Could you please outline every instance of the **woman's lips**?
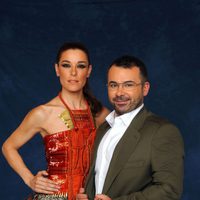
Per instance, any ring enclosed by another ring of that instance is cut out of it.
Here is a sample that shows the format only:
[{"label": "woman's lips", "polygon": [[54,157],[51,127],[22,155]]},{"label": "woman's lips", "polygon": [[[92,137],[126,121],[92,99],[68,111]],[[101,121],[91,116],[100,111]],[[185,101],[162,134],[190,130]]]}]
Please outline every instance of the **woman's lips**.
[{"label": "woman's lips", "polygon": [[69,83],[78,83],[80,81],[76,80],[68,80]]}]

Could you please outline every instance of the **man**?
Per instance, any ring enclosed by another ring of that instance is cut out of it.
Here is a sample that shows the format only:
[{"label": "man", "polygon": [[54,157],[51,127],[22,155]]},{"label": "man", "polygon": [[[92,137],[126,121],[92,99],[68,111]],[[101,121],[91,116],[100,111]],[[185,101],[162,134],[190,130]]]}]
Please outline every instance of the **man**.
[{"label": "man", "polygon": [[181,197],[183,181],[183,166],[184,150],[182,138],[177,128],[172,124],[166,120],[159,117],[149,111],[145,108],[143,103],[144,97],[148,94],[150,87],[148,80],[147,71],[143,62],[132,56],[123,56],[114,61],[110,66],[108,72],[108,94],[110,102],[114,107],[114,111],[107,115],[106,122],[101,125],[98,130],[93,153],[93,160],[90,171],[87,178],[85,189],[81,187],[80,192],[77,196],[77,200],[95,199],[96,200],[132,200],[177,200]]}]

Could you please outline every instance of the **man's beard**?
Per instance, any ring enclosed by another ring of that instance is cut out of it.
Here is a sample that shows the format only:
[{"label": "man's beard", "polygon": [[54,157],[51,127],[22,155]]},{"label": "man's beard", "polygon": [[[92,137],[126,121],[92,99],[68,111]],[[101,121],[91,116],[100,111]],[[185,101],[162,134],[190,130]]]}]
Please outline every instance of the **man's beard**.
[{"label": "man's beard", "polygon": [[[120,96],[113,98],[113,102],[112,103],[114,107],[115,111],[117,114],[118,115],[122,115],[124,114],[132,111],[139,107],[143,102],[143,98],[136,99],[132,100],[128,97],[124,96]],[[116,102],[120,102],[121,101],[130,101],[128,105],[127,103],[125,106],[125,109],[119,109],[118,110],[119,106],[116,106]],[[126,108],[127,106],[127,110]]]}]

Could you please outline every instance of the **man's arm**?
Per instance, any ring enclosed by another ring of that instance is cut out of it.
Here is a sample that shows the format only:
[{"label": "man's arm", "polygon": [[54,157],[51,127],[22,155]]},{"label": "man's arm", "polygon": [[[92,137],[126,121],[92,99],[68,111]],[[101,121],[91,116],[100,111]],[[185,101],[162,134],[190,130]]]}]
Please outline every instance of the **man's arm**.
[{"label": "man's arm", "polygon": [[[181,196],[182,192],[183,180],[183,164],[184,152],[183,141],[179,131],[176,127],[168,123],[160,126],[154,135],[152,140],[151,157],[151,162],[152,180],[151,184],[149,184],[144,188],[140,191],[135,192],[113,198],[111,194],[99,194],[94,197],[95,200],[137,200],[179,200]],[[91,189],[93,184],[92,180],[89,188]],[[92,190],[88,190],[89,194]],[[88,200],[90,198],[86,197],[88,198],[84,200]],[[122,182],[118,184],[123,184]]]},{"label": "man's arm", "polygon": [[178,129],[174,125],[170,124],[165,124],[160,127],[157,131],[153,138],[152,143],[151,161],[152,173],[152,184],[147,186],[141,191],[135,192],[131,194],[124,196],[119,197],[113,199],[117,200],[119,199],[124,200],[130,199],[136,200],[178,200],[181,198],[183,183],[183,173],[184,169],[183,165],[184,155],[184,147],[182,138]]}]

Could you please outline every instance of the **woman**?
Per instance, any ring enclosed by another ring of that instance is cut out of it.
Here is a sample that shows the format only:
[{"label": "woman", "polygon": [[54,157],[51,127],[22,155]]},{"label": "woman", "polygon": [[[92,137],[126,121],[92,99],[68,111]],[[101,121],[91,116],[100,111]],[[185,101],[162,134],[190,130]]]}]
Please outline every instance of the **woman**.
[{"label": "woman", "polygon": [[[43,105],[37,107],[30,111],[20,125],[3,144],[3,153],[11,167],[17,172],[28,186],[35,192],[34,199],[42,200],[51,199],[62,200],[66,199],[70,200],[74,199],[77,192],[82,186],[90,164],[90,155],[95,136],[95,129],[102,123],[109,112],[105,107],[102,107],[101,103],[94,98],[88,89],[88,85],[87,80],[90,75],[92,68],[90,62],[88,50],[81,43],[65,43],[58,52],[55,67],[56,75],[59,77],[62,88],[60,93],[55,98]],[[43,138],[45,147],[46,158],[48,165],[47,171],[40,171],[34,176],[27,167],[18,152],[18,149],[30,140],[38,131]]]}]

